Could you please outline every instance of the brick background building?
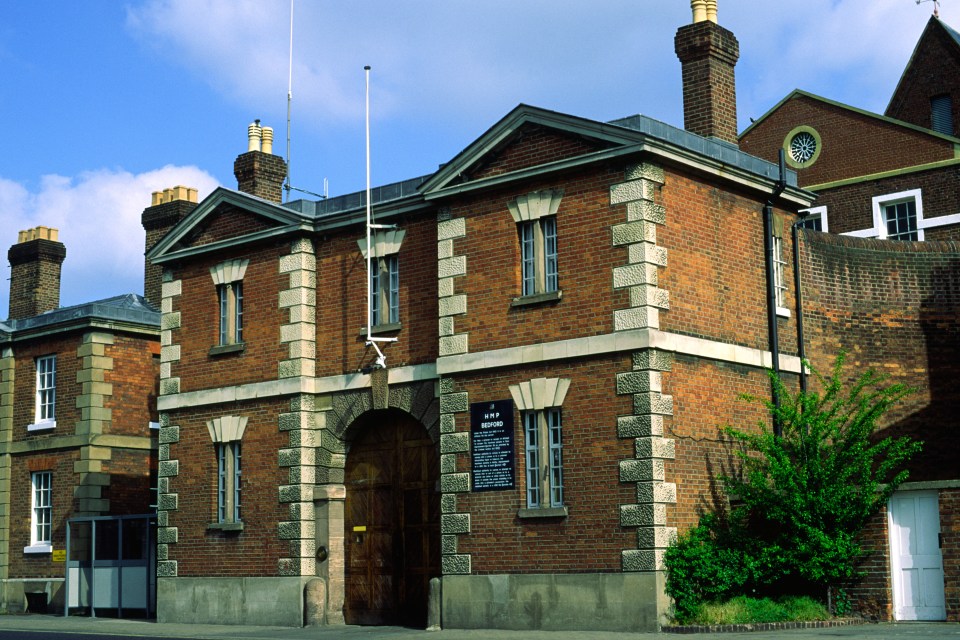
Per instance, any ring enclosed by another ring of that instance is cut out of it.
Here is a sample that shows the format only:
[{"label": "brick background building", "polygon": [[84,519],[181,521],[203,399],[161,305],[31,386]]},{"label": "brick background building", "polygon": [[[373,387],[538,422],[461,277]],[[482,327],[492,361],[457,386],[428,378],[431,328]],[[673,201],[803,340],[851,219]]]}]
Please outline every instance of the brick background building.
[{"label": "brick background building", "polygon": [[[61,610],[65,603],[67,520],[80,517],[122,516],[147,513],[153,500],[151,471],[156,445],[156,403],[159,368],[159,313],[141,297],[133,294],[60,309],[60,267],[67,253],[55,230],[42,227],[23,232],[8,253],[12,268],[9,318],[0,324],[0,570],[0,608],[7,612],[46,611],[48,606]],[[146,600],[136,604],[128,600],[129,609],[150,615],[154,605]],[[75,588],[69,601],[74,608],[90,603]],[[98,605],[107,609],[117,607],[107,597]],[[75,538],[73,551],[81,550],[85,540]]]}]

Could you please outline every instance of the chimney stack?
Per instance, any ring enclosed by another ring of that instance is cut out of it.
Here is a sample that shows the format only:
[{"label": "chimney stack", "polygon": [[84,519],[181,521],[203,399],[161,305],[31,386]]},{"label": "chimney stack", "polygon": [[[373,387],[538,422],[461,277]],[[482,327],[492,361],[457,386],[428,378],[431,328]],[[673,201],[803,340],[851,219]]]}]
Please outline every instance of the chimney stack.
[{"label": "chimney stack", "polygon": [[60,288],[61,266],[66,254],[65,246],[58,241],[58,229],[39,226],[35,228],[19,232],[18,242],[9,249],[8,258],[11,268],[11,277],[9,307],[9,320],[29,318],[60,307]]},{"label": "chimney stack", "polygon": [[739,44],[733,33],[717,24],[717,0],[691,0],[693,23],[680,28],[675,37],[675,50],[682,66],[684,117],[684,129],[702,136],[715,138],[737,144],[737,124],[735,78],[734,68],[739,57]]},{"label": "chimney stack", "polygon": [[282,188],[287,170],[286,162],[279,156],[273,155],[273,129],[269,127],[261,127],[259,119],[248,125],[248,151],[238,156],[234,165],[234,173],[238,183],[238,190],[280,204],[282,200]]},{"label": "chimney stack", "polygon": [[[151,206],[144,209],[140,220],[146,232],[145,245],[146,253],[160,240],[181,220],[185,217],[196,207],[198,199],[197,189],[178,185],[161,191],[153,192]],[[144,298],[159,309],[161,300],[162,267],[146,261],[144,271]]]}]

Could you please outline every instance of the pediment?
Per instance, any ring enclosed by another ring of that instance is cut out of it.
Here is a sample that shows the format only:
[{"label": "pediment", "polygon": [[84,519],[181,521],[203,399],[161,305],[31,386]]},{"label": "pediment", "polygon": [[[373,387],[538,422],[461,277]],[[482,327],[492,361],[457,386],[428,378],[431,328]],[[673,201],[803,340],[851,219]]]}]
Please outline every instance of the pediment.
[{"label": "pediment", "polygon": [[633,144],[642,138],[642,134],[599,122],[521,104],[445,165],[421,187],[421,192],[428,197],[451,187],[517,174],[526,174],[550,168],[580,158],[586,158],[613,148]]},{"label": "pediment", "polygon": [[158,262],[238,245],[288,233],[308,226],[309,221],[298,213],[279,205],[248,194],[220,187],[203,200],[193,211],[171,229],[147,254],[148,259]]},{"label": "pediment", "polygon": [[960,75],[960,34],[937,17],[931,17],[922,33],[900,78],[885,112],[887,116],[929,127],[929,102],[934,95],[951,95],[954,102],[960,101],[960,83],[957,79]]}]

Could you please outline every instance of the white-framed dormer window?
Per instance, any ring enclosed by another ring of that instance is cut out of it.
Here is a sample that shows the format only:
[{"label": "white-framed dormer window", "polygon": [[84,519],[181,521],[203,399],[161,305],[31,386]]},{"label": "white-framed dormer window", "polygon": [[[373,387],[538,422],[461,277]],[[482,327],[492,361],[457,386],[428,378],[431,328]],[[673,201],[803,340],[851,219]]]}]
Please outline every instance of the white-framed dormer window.
[{"label": "white-framed dormer window", "polygon": [[52,549],[52,471],[37,471],[31,473],[31,531],[30,545],[24,548],[24,553],[50,553]]},{"label": "white-framed dormer window", "polygon": [[510,386],[511,395],[520,412],[523,427],[525,495],[518,515],[522,518],[551,517],[562,517],[567,515],[564,479],[564,446],[562,405],[570,385],[570,379],[552,378],[538,378]]},{"label": "white-framed dormer window", "polygon": [[361,238],[357,242],[365,261],[369,259],[369,321],[371,329],[382,331],[400,329],[400,298],[399,253],[405,234],[405,230],[395,229],[379,230],[372,234],[369,240],[369,255],[367,237]]},{"label": "white-framed dormer window", "polygon": [[806,214],[797,225],[801,228],[825,232],[829,231],[827,210],[827,206],[819,206],[806,209],[800,211],[801,214]]},{"label": "white-framed dormer window", "polygon": [[243,349],[244,304],[243,287],[243,280],[249,260],[234,259],[220,263],[209,270],[217,292],[218,310],[217,341],[211,353],[235,351]]},{"label": "white-framed dormer window", "polygon": [[233,531],[243,530],[241,515],[241,442],[248,418],[233,416],[223,416],[207,422],[208,431],[214,444],[217,463],[216,519],[209,528]]},{"label": "white-framed dormer window", "polygon": [[558,259],[557,224],[557,214],[563,194],[561,190],[550,189],[531,193],[515,198],[507,204],[512,217],[517,224],[519,241],[521,282],[518,301],[528,300],[532,297],[552,299],[560,298]]},{"label": "white-framed dormer window", "polygon": [[28,431],[32,431],[55,428],[56,424],[56,355],[47,355],[36,358],[36,386],[34,423],[28,426]]}]

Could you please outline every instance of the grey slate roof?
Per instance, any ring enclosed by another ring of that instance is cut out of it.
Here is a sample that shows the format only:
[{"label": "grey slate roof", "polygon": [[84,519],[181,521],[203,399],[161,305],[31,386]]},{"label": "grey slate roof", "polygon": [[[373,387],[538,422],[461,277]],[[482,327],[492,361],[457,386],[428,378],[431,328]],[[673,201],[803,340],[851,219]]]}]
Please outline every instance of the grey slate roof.
[{"label": "grey slate roof", "polygon": [[[733,144],[701,136],[643,115],[633,115],[605,123],[660,139],[680,147],[773,180],[779,179],[779,166],[741,151]],[[281,205],[308,218],[318,219],[343,212],[361,209],[366,206],[366,191],[361,191],[316,201],[303,199],[288,202]],[[380,205],[392,201],[415,196],[419,193],[419,187],[433,176],[432,174],[371,188],[371,205]],[[785,175],[788,186],[797,187],[796,171],[788,170]]]},{"label": "grey slate roof", "polygon": [[161,313],[142,296],[135,294],[126,294],[105,299],[57,309],[28,318],[7,320],[0,324],[0,332],[10,334],[15,332],[51,326],[79,320],[91,319],[139,324],[159,328]]}]

